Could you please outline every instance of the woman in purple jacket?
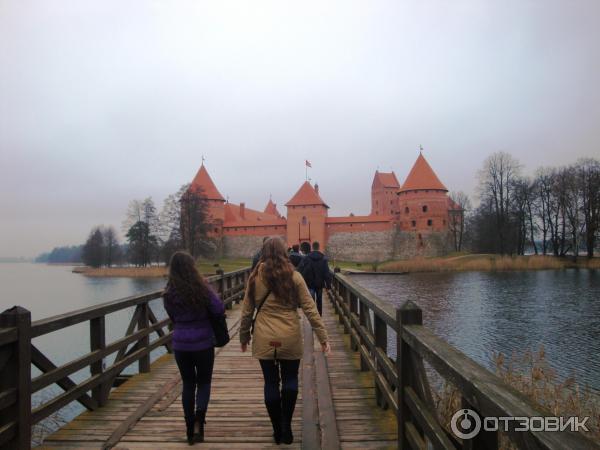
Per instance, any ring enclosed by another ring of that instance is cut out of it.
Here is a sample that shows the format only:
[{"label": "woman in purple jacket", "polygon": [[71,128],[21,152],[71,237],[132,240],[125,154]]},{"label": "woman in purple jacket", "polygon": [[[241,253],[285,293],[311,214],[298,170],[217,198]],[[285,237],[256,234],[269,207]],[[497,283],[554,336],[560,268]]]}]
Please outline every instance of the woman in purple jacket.
[{"label": "woman in purple jacket", "polygon": [[164,306],[174,325],[172,344],[176,361],[180,372],[183,384],[182,401],[185,418],[188,444],[193,445],[194,442],[203,442],[205,417],[209,400],[214,360],[214,333],[208,315],[218,316],[224,314],[224,305],[195,267],[195,262],[192,256],[185,252],[176,252],[172,257],[170,263],[169,280],[164,295]]}]

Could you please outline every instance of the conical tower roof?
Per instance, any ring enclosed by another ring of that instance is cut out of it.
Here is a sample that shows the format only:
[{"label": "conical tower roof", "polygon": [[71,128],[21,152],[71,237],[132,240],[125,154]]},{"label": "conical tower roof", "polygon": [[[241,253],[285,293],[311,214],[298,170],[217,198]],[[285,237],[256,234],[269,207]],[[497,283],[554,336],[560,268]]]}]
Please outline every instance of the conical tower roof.
[{"label": "conical tower roof", "polygon": [[440,190],[447,191],[447,188],[442,183],[422,154],[420,154],[407,177],[400,190],[400,192],[415,190]]},{"label": "conical tower roof", "polygon": [[276,204],[271,200],[273,199],[269,199],[269,201],[264,210],[264,213],[274,215],[278,217],[280,216],[280,214],[277,209]]},{"label": "conical tower roof", "polygon": [[218,190],[216,186],[209,175],[203,163],[200,168],[192,182],[190,186],[190,190],[196,190],[201,189],[205,197],[210,200],[214,200],[225,201],[225,200]]},{"label": "conical tower roof", "polygon": [[302,185],[296,193],[286,204],[286,206],[295,206],[318,205],[322,205],[329,208],[327,204],[323,201],[317,192],[311,184],[307,181],[302,184]]}]

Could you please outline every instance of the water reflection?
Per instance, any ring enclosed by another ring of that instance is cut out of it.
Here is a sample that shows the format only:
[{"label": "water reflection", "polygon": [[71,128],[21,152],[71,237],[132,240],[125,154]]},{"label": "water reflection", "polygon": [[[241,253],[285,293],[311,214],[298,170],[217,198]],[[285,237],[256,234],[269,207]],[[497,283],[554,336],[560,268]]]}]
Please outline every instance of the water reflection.
[{"label": "water reflection", "polygon": [[501,273],[475,272],[434,274],[428,273],[392,276],[363,275],[355,276],[354,280],[381,297],[396,305],[412,300],[422,308],[424,323],[438,335],[486,367],[493,368],[492,352],[502,352],[510,356],[513,352],[520,354],[527,350],[536,350],[544,346],[548,362],[562,380],[574,374],[578,381],[600,392],[600,361],[597,357],[600,350],[600,272],[592,270],[564,270],[558,271],[505,272]]}]

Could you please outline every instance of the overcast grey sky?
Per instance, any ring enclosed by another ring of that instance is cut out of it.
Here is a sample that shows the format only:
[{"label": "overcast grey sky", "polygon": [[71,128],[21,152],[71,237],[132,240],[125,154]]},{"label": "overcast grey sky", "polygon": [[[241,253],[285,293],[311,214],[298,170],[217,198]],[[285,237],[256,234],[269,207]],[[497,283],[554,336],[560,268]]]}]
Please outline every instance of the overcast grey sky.
[{"label": "overcast grey sky", "polygon": [[474,194],[477,172],[486,156],[500,149],[514,154],[531,174],[539,165],[562,165],[584,156],[600,157],[600,26],[600,0],[398,1],[107,1],[0,0],[0,255],[33,255],[58,245],[83,243],[93,224],[120,225],[130,199],[152,196],[160,207],[165,197],[193,178],[205,154],[207,167],[221,192],[235,202],[245,201],[249,207],[263,209],[271,192],[280,209],[304,180],[304,159],[312,161],[311,179],[318,182],[332,215],[368,213],[373,171],[394,169],[402,182],[423,145],[426,157],[448,188]]}]

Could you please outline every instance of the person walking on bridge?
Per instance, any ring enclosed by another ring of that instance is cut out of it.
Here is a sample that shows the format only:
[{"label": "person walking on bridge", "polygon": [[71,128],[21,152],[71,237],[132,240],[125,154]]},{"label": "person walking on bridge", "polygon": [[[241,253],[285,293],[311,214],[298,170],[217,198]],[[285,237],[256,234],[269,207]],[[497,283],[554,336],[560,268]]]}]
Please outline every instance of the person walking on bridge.
[{"label": "person walking on bridge", "polygon": [[243,302],[242,316],[239,334],[242,352],[246,351],[248,345],[252,339],[252,353],[259,361],[264,377],[264,400],[273,428],[273,436],[276,443],[292,444],[293,440],[291,423],[298,393],[298,371],[303,348],[300,318],[297,309],[301,307],[315,332],[324,352],[329,353],[330,347],[326,330],[305,283],[301,275],[295,271],[288,258],[285,245],[280,238],[271,238],[263,245],[261,261],[253,271],[249,279]]},{"label": "person walking on bridge", "polygon": [[322,296],[323,288],[331,289],[331,274],[328,263],[328,259],[320,250],[320,242],[314,241],[312,245],[313,251],[303,258],[297,269],[302,275],[316,303],[319,314],[322,315]]},{"label": "person walking on bridge", "polygon": [[195,442],[203,442],[205,420],[210,394],[214,360],[214,333],[209,318],[209,314],[215,317],[224,315],[224,304],[197,270],[192,256],[186,252],[179,251],[174,254],[170,261],[169,278],[163,299],[165,309],[174,324],[172,343],[175,359],[179,369],[183,385],[182,398],[188,444],[192,445]]}]

